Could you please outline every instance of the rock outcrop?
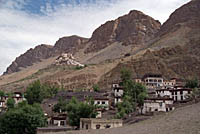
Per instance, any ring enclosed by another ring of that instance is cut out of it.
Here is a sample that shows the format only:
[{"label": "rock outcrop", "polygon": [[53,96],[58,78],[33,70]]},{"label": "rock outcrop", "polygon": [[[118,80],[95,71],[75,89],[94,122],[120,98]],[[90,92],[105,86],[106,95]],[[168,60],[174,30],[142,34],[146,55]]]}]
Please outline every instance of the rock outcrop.
[{"label": "rock outcrop", "polygon": [[61,38],[56,42],[55,46],[46,45],[42,45],[36,46],[33,50],[32,48],[20,56],[16,58],[14,62],[9,66],[4,74],[10,74],[14,72],[17,72],[21,70],[21,68],[25,68],[34,64],[35,63],[39,62],[43,59],[46,59],[54,56],[58,56],[63,53],[74,53],[83,48],[84,47],[84,43],[88,41],[88,39],[77,36],[68,36],[70,37],[65,37]]},{"label": "rock outcrop", "polygon": [[33,50],[32,48],[27,51],[27,52],[16,58],[14,62],[9,66],[4,74],[9,74],[11,73],[20,71],[20,68],[25,68],[25,67],[33,65],[33,63],[35,63],[41,61],[43,59],[49,58],[51,54],[50,54],[53,47],[54,46],[47,45],[41,44],[43,45],[36,46]]},{"label": "rock outcrop", "polygon": [[139,11],[134,10],[130,12],[130,13],[115,20],[107,22],[95,30],[90,40],[89,41],[91,44],[85,52],[87,53],[91,52],[98,51],[110,45],[111,43],[116,42],[120,42],[124,45],[131,45],[135,46],[140,45],[144,45],[147,41],[153,37],[155,33],[159,30],[161,25],[160,22],[155,20],[151,17],[147,15],[146,15]]}]

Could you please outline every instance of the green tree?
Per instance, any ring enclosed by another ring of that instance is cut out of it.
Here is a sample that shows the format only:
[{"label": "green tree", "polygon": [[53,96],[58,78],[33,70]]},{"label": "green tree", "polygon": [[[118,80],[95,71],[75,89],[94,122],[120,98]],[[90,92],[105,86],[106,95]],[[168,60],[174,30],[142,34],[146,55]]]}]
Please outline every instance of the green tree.
[{"label": "green tree", "polygon": [[120,71],[121,75],[121,78],[122,82],[127,82],[125,81],[131,80],[132,75],[130,70],[129,70],[125,68],[124,68]]},{"label": "green tree", "polygon": [[96,109],[98,107],[91,102],[80,102],[75,98],[73,97],[70,101],[67,106],[67,112],[69,120],[69,124],[72,126],[74,126],[79,127],[80,123],[80,118],[95,118],[97,114]]},{"label": "green tree", "polygon": [[67,110],[67,103],[63,98],[59,98],[59,99],[58,103],[54,105],[53,110],[53,111],[59,113],[68,111]]},{"label": "green tree", "polygon": [[126,115],[134,111],[135,109],[135,103],[133,102],[132,101],[131,97],[126,95],[126,96],[123,97],[123,101],[118,103],[117,105],[117,109],[118,111],[116,115],[116,118],[122,118]]},{"label": "green tree", "polygon": [[15,108],[3,114],[0,118],[0,133],[3,134],[35,134],[36,132],[36,128],[39,127],[44,127],[46,124],[46,119],[42,110],[39,104],[36,104],[30,105],[26,103],[27,104],[23,103],[25,104],[19,105]]},{"label": "green tree", "polygon": [[0,90],[0,101],[2,98],[3,97],[5,96],[5,92]]},{"label": "green tree", "polygon": [[59,88],[55,86],[43,85],[41,87],[42,93],[45,99],[46,98],[52,98],[53,97],[58,93],[59,89]]},{"label": "green tree", "polygon": [[100,90],[100,88],[98,84],[94,84],[96,85],[93,85],[93,89],[95,92],[99,92]]},{"label": "green tree", "polygon": [[[121,81],[121,86],[123,86],[124,90],[124,95],[122,99],[122,100],[126,102],[120,104],[123,110],[120,110],[118,107],[118,113],[117,117],[123,117],[123,113],[124,115],[128,114],[127,109],[133,108],[131,109],[133,110],[129,110],[130,112],[134,110],[137,104],[141,109],[142,108],[144,101],[144,100],[147,96],[147,90],[145,86],[139,83],[134,82],[131,77],[132,75],[130,70],[124,68],[124,69],[121,70],[121,77],[122,83]],[[129,103],[130,102],[132,103]],[[129,106],[130,105],[132,106]]]},{"label": "green tree", "polygon": [[42,102],[44,98],[44,94],[42,90],[42,86],[39,80],[36,81],[30,85],[28,87],[25,93],[25,97],[27,100],[29,104],[40,103]]},{"label": "green tree", "polygon": [[15,106],[15,100],[13,98],[9,97],[6,103],[7,108],[8,110],[14,108]]},{"label": "green tree", "polygon": [[185,87],[190,88],[198,88],[199,87],[199,83],[197,78],[188,80],[187,81],[185,85]]}]

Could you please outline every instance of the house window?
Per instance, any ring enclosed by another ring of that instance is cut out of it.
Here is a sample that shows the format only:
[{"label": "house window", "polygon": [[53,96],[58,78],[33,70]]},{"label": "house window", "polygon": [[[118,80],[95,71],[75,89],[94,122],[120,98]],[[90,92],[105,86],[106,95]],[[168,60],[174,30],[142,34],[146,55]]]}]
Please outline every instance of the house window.
[{"label": "house window", "polygon": [[96,129],[100,129],[100,125],[98,125],[100,124],[96,125]]},{"label": "house window", "polygon": [[174,95],[174,92],[172,92],[172,95]]},{"label": "house window", "polygon": [[180,94],[183,94],[183,91],[180,91]]},{"label": "house window", "polygon": [[175,97],[175,101],[177,101],[178,100],[176,95]]},{"label": "house window", "polygon": [[65,125],[65,121],[61,121],[60,123],[63,127]]},{"label": "house window", "polygon": [[105,101],[103,101],[102,104],[105,104]]},{"label": "house window", "polygon": [[97,104],[100,104],[100,101],[97,101]]},{"label": "house window", "polygon": [[177,95],[177,92],[175,92],[175,95]]},{"label": "house window", "polygon": [[155,111],[158,111],[158,109],[155,109]]},{"label": "house window", "polygon": [[88,129],[88,123],[86,126],[86,129]]},{"label": "house window", "polygon": [[112,126],[107,124],[105,127],[106,128],[110,128]]},{"label": "house window", "polygon": [[189,94],[192,92],[188,91],[188,95]]},{"label": "house window", "polygon": [[181,94],[181,100],[183,100],[183,96]]}]

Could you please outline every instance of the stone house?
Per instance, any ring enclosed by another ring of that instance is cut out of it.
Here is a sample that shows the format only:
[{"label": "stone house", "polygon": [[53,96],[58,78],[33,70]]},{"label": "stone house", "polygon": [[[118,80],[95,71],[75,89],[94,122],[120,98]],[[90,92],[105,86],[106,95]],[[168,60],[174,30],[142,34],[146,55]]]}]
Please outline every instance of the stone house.
[{"label": "stone house", "polygon": [[162,89],[160,89],[156,90],[156,94],[159,96],[164,97],[164,96],[168,96],[174,100],[175,101],[183,101],[187,99],[187,95],[191,94],[192,93],[192,89],[181,87],[183,86],[176,86],[172,88]]},{"label": "stone house", "polygon": [[67,115],[63,114],[61,115],[51,117],[51,119],[49,125],[52,126],[50,125],[55,126],[60,126],[58,127],[62,126],[66,126],[67,124]]},{"label": "stone house", "polygon": [[102,107],[102,108],[106,108],[104,109],[109,110],[110,105],[110,101],[109,98],[103,97],[95,97],[94,100],[94,104],[95,104]]},{"label": "stone house", "polygon": [[116,104],[123,101],[122,100],[122,99],[124,91],[123,87],[115,87],[114,89],[113,87],[114,97],[114,104]]},{"label": "stone house", "polygon": [[166,112],[174,110],[173,103],[173,99],[165,97],[160,97],[158,98],[149,98],[144,101],[143,110],[142,108],[142,113],[145,114],[151,112]]},{"label": "stone house", "polygon": [[106,119],[102,119],[88,118],[81,118],[80,121],[80,129],[84,130],[91,129],[104,129],[111,128],[122,127],[123,125],[123,121],[119,119],[109,119],[111,120]]},{"label": "stone house", "polygon": [[162,77],[162,75],[158,74],[147,74],[143,76],[143,81],[144,83],[147,87],[148,88],[158,87],[163,86],[163,81],[164,81]]}]

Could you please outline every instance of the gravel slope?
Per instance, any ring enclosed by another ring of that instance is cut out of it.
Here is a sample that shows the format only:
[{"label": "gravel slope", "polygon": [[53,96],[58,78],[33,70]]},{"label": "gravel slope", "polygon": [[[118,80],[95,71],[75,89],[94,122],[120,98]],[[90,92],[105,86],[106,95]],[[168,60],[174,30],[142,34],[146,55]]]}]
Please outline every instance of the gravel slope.
[{"label": "gravel slope", "polygon": [[[161,115],[156,116],[151,119],[147,120],[134,124],[120,128],[111,129],[103,130],[96,130],[98,131],[92,130],[86,131],[66,132],[65,134],[200,134],[200,103],[198,103],[192,105],[176,109],[175,111]],[[56,133],[58,134],[62,134],[64,133]]]}]

